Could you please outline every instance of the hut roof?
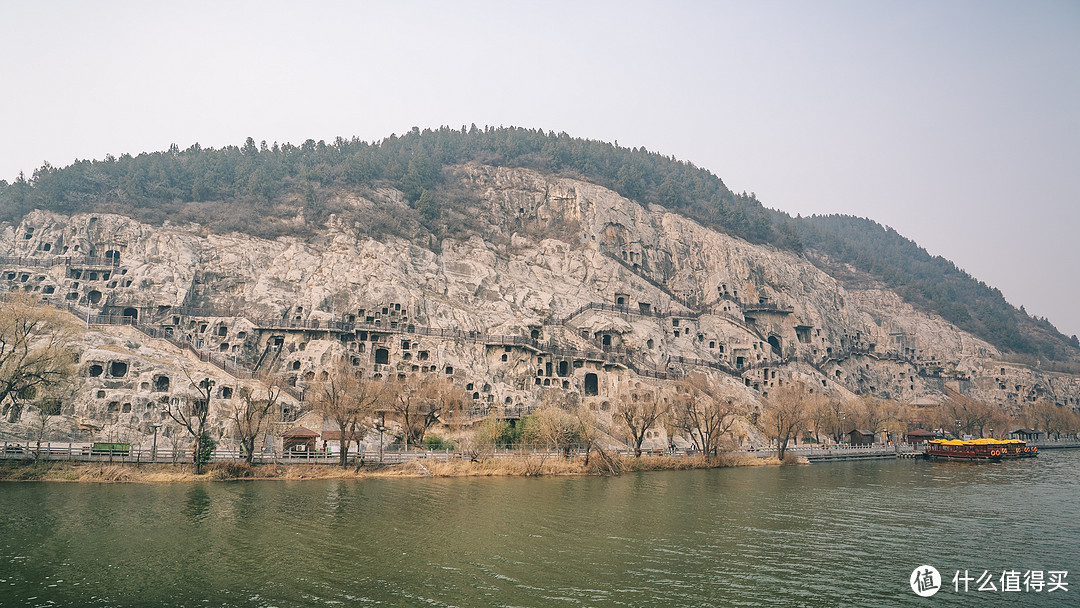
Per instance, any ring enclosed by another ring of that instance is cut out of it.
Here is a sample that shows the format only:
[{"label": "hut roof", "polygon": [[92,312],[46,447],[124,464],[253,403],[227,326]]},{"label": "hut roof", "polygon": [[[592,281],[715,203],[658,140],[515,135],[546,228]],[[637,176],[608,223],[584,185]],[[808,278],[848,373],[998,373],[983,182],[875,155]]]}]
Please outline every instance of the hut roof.
[{"label": "hut roof", "polygon": [[286,432],[281,435],[282,437],[311,438],[317,438],[321,434],[305,427],[301,427],[297,427]]},{"label": "hut roof", "polygon": [[[342,430],[324,430],[321,435],[321,439],[325,441],[341,441],[342,437]],[[349,440],[358,441],[363,439],[364,432],[361,428],[351,433],[347,434]]]},{"label": "hut roof", "polygon": [[915,429],[906,433],[907,436],[912,437],[934,437],[939,435],[939,433],[922,429]]}]

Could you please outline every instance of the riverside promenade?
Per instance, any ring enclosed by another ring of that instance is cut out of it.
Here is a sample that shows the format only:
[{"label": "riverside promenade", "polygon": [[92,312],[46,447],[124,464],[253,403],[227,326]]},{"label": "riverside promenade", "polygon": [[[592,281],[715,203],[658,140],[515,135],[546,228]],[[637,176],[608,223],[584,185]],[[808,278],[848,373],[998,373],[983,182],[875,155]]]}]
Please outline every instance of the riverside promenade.
[{"label": "riverside promenade", "polygon": [[[827,446],[801,445],[788,447],[786,451],[797,456],[806,458],[811,462],[907,458],[917,458],[923,454],[923,445],[909,444],[878,444],[859,446],[844,444],[834,444]],[[763,458],[773,457],[777,456],[777,450],[773,448],[760,448],[747,451],[747,453]]]},{"label": "riverside promenade", "polygon": [[[821,446],[805,445],[794,447],[789,447],[787,451],[798,456],[805,457],[811,462],[905,458],[919,458],[924,454],[925,444],[895,443],[893,444],[875,444],[864,446],[857,446],[846,444],[835,444],[823,447]],[[1080,448],[1080,439],[1069,438],[1057,440],[1044,440],[1027,443],[1041,450]],[[775,448],[751,450],[748,453],[764,458],[778,455]]]},{"label": "riverside promenade", "polygon": [[[0,460],[33,460],[135,464],[187,464],[191,455],[188,447],[170,446],[129,446],[125,449],[102,450],[87,442],[48,442],[2,441],[0,445]],[[827,447],[808,445],[788,447],[787,452],[814,462],[910,458],[923,456],[925,444],[898,443],[859,446],[836,443]],[[361,460],[369,464],[395,464],[423,459],[446,460],[468,459],[469,455],[450,449],[418,449],[402,450],[395,446],[383,450],[365,449],[359,452],[350,451],[350,462]],[[304,452],[259,451],[252,460],[256,464],[339,464],[339,453],[321,451]],[[558,457],[563,453],[541,446],[531,446],[524,449],[496,449],[487,455],[493,458],[535,455]],[[1080,439],[1068,439],[1028,442],[1041,450],[1080,448]],[[236,462],[244,459],[237,449],[215,449],[209,462]],[[646,454],[676,459],[694,456],[694,452],[680,449],[673,451],[647,450]],[[733,452],[765,459],[777,455],[776,448],[757,448]],[[608,450],[623,456],[633,456],[632,449]],[[584,450],[573,450],[576,456]]]}]

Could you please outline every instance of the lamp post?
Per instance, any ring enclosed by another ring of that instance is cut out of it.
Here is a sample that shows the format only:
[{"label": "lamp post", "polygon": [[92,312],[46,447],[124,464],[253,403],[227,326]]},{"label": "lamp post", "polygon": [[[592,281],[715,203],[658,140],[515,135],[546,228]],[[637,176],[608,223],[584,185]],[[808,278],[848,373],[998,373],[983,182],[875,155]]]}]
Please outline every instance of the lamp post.
[{"label": "lamp post", "polygon": [[379,461],[380,467],[383,463],[383,448],[384,442],[385,420],[385,413],[380,411],[380,420],[376,424],[376,429],[380,432],[379,455]]},{"label": "lamp post", "polygon": [[157,457],[157,439],[158,431],[161,426],[160,424],[153,424],[152,427],[154,431],[153,444],[151,458],[153,463],[156,463]]}]

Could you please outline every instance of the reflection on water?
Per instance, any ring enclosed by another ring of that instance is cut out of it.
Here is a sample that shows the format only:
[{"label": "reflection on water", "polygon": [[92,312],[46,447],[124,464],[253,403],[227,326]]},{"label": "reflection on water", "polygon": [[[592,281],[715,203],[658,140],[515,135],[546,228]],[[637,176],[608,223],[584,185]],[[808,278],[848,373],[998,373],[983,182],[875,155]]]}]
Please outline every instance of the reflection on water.
[{"label": "reflection on water", "polygon": [[1080,452],[1049,452],[1032,461],[985,464],[885,461],[628,475],[620,478],[466,479],[208,483],[160,485],[58,484],[8,484],[0,486],[0,605],[192,606],[197,605],[268,606],[380,603],[385,605],[496,606],[908,605],[916,598],[908,586],[909,573],[924,562],[940,569],[947,588],[930,600],[939,605],[1069,605],[1080,589],[1054,595],[953,593],[951,579],[954,571],[1072,570],[1078,567]]},{"label": "reflection on water", "polygon": [[194,485],[188,490],[186,499],[183,510],[184,515],[190,519],[192,523],[198,523],[204,520],[209,513],[211,502],[210,496],[206,488],[201,485]]}]

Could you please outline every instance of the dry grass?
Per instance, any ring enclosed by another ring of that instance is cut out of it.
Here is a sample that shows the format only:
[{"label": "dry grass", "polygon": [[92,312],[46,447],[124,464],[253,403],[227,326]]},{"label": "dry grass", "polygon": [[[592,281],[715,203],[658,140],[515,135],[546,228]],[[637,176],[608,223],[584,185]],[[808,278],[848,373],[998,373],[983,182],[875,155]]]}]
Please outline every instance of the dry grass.
[{"label": "dry grass", "polygon": [[189,467],[168,465],[123,465],[111,463],[43,462],[39,463],[24,461],[20,462],[6,462],[0,465],[0,481],[66,481],[89,482],[164,482],[196,480],[201,478],[194,476]]},{"label": "dry grass", "polygon": [[423,462],[432,477],[484,476],[543,476],[566,475],[585,475],[590,473],[581,459],[570,459],[550,457],[546,458],[535,455],[523,455],[523,456],[491,458],[475,462],[464,460],[438,461]]},{"label": "dry grass", "polygon": [[780,463],[775,457],[764,459],[745,453],[722,453],[717,456],[710,458],[700,455],[691,457],[677,458],[662,456],[643,456],[639,458],[623,457],[623,463],[626,471],[685,470],[745,466],[754,466],[775,465]]},{"label": "dry grass", "polygon": [[781,464],[775,457],[763,459],[747,454],[722,454],[716,458],[693,457],[675,458],[659,456],[625,457],[616,456],[605,459],[594,453],[587,467],[580,456],[570,459],[527,454],[509,457],[489,458],[478,461],[421,459],[407,463],[377,467],[341,467],[337,465],[250,465],[240,462],[216,463],[208,467],[205,475],[195,476],[190,464],[123,465],[112,463],[47,462],[9,461],[0,463],[0,481],[54,481],[143,483],[272,479],[284,480],[393,478],[414,477],[477,477],[606,475],[627,472],[700,469],[740,466],[773,466]]},{"label": "dry grass", "polygon": [[213,478],[217,480],[227,480],[251,478],[255,476],[257,472],[255,467],[245,462],[221,462],[212,464],[207,467],[206,473]]},{"label": "dry grass", "polygon": [[800,457],[791,452],[787,452],[780,463],[786,466],[795,465],[800,463]]}]

